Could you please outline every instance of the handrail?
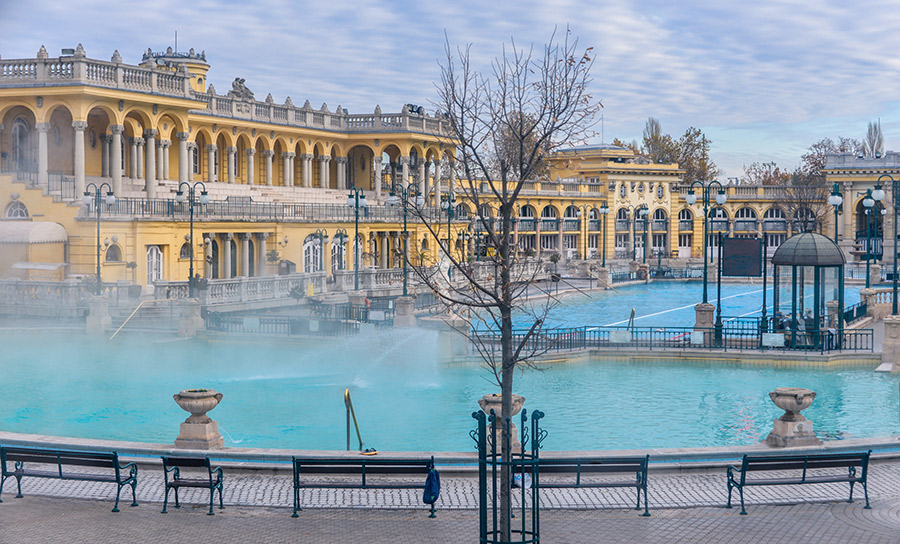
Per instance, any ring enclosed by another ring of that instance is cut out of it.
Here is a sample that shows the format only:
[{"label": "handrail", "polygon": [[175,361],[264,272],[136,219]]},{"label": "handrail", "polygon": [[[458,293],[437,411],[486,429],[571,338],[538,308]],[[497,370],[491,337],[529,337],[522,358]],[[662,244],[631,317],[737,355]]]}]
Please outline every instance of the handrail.
[{"label": "handrail", "polygon": [[[118,333],[122,330],[129,321],[138,311],[146,302],[151,302],[147,300],[140,302],[133,312],[129,316],[119,327],[109,339],[109,341],[113,340]],[[151,301],[154,302],[156,301]]]},{"label": "handrail", "polygon": [[347,451],[350,451],[350,422],[351,416],[355,427],[359,445],[360,452],[363,452],[363,445],[357,420],[355,415],[355,411],[353,407],[349,389],[347,388],[344,393],[344,397],[345,407],[347,411]]}]

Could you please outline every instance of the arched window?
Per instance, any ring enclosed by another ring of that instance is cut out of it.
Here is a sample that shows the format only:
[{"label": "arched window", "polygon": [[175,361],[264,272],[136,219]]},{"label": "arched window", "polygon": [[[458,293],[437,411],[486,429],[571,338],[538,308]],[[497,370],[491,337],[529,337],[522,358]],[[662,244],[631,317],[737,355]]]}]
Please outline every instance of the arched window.
[{"label": "arched window", "polygon": [[618,220],[628,220],[629,216],[628,211],[629,210],[625,208],[621,208],[617,211],[616,218]]},{"label": "arched window", "polygon": [[182,244],[180,249],[179,256],[180,259],[191,259],[191,248],[190,243],[186,242]]},{"label": "arched window", "polygon": [[785,214],[781,208],[777,207],[770,207],[764,214],[764,219],[780,219],[782,220],[786,218]]},{"label": "arched window", "polygon": [[322,270],[322,250],[320,237],[312,233],[305,238],[303,246],[303,254],[304,272],[312,272]]},{"label": "arched window", "polygon": [[525,205],[525,206],[520,207],[519,217],[524,218],[531,218],[535,217],[535,211],[533,207],[529,205]]},{"label": "arched window", "polygon": [[757,219],[757,215],[755,211],[751,208],[747,207],[743,207],[738,210],[735,215],[735,219],[742,219],[753,220]]},{"label": "arched window", "polygon": [[709,210],[708,215],[708,219],[721,219],[726,220],[728,219],[728,215],[724,208],[716,207]]},{"label": "arched window", "polygon": [[570,205],[565,209],[564,213],[564,217],[567,218],[576,218],[578,217],[578,213],[579,211],[577,207],[573,205]]},{"label": "arched window", "polygon": [[122,262],[122,253],[120,247],[116,244],[111,244],[107,249],[105,255],[105,262]]},{"label": "arched window", "polygon": [[552,206],[548,205],[543,208],[541,214],[541,218],[557,218],[557,213],[556,209]]},{"label": "arched window", "polygon": [[22,117],[18,117],[14,122],[12,128],[11,136],[12,158],[12,165],[16,171],[28,171],[30,150],[28,145],[30,130],[28,124]]},{"label": "arched window", "polygon": [[344,236],[336,235],[332,241],[331,250],[331,263],[332,273],[337,271],[346,269],[346,244],[347,240]]},{"label": "arched window", "polygon": [[7,207],[5,215],[7,219],[28,219],[29,216],[27,208],[21,201],[15,200],[10,203]]},{"label": "arched window", "polygon": [[489,204],[482,204],[480,207],[479,215],[484,218],[489,218],[493,217],[493,211]]},{"label": "arched window", "polygon": [[192,156],[193,174],[197,174],[197,175],[201,174],[201,166],[199,146],[195,144],[192,148],[191,153],[192,151]]},{"label": "arched window", "polygon": [[681,221],[693,221],[693,214],[691,210],[686,208],[680,211],[678,217],[680,222]]},{"label": "arched window", "polygon": [[458,218],[463,219],[468,218],[469,210],[466,205],[461,203],[457,205],[456,210],[456,214]]},{"label": "arched window", "polygon": [[656,221],[663,221],[667,220],[667,215],[665,211],[665,210],[660,208],[654,211],[653,220]]}]

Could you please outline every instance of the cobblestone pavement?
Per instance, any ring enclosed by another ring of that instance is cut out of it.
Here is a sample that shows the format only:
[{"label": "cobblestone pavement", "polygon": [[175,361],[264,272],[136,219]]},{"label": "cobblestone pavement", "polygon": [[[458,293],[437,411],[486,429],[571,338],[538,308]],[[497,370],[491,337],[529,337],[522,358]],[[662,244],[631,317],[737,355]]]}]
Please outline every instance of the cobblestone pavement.
[{"label": "cobblestone pavement", "polygon": [[[427,519],[427,508],[421,504],[421,491],[308,489],[302,492],[303,509],[298,520],[290,517],[291,479],[289,475],[255,475],[225,472],[225,510],[206,517],[208,494],[194,490],[182,491],[183,508],[160,516],[163,489],[161,469],[142,468],[138,490],[139,507],[131,509],[129,491],[123,490],[122,513],[110,513],[116,486],[87,482],[23,478],[24,499],[15,499],[15,480],[7,480],[0,506],[0,544],[56,542],[71,544],[82,542],[162,542],[194,538],[222,542],[477,542],[477,481],[472,477],[445,476],[436,519]],[[555,489],[542,491],[541,525],[543,542],[778,542],[805,543],[847,542],[900,543],[900,462],[873,463],[869,473],[871,510],[865,510],[861,488],[857,488],[854,504],[846,503],[847,485],[832,484],[754,488],[745,492],[749,516],[739,516],[739,508],[723,509],[727,495],[724,470],[696,473],[651,473],[649,484],[651,518],[640,517],[634,510],[634,490],[615,489]]]}]

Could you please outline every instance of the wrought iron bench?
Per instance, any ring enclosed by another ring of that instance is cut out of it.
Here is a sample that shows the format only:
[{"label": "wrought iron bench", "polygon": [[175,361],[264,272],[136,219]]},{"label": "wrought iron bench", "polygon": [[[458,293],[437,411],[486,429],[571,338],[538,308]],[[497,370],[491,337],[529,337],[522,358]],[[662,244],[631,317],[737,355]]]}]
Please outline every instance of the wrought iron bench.
[{"label": "wrought iron bench", "polygon": [[[737,488],[740,494],[741,508],[740,515],[746,515],[743,488],[750,486],[777,485],[794,485],[828,483],[849,483],[850,491],[848,502],[853,502],[853,494],[854,484],[859,483],[863,486],[866,502],[866,509],[870,508],[867,491],[867,471],[871,450],[862,453],[793,455],[757,456],[744,455],[741,466],[728,466],[726,470],[728,491],[728,501],[725,508],[731,508],[732,489]],[[782,471],[788,474],[747,478],[748,473],[765,472]],[[845,472],[833,469],[847,469]]]},{"label": "wrought iron bench", "polygon": [[[219,496],[220,510],[224,508],[222,493],[223,489],[223,472],[221,467],[213,467],[208,457],[201,458],[183,457],[170,457],[162,456],[165,482],[165,495],[163,508],[161,513],[167,513],[167,505],[170,488],[175,490],[175,507],[180,508],[178,492],[180,487],[203,488],[209,489],[210,494],[208,515],[213,515],[214,493],[218,489]],[[198,472],[197,477],[186,477],[181,473],[183,468],[198,469],[207,469],[202,478]]]},{"label": "wrought iron bench", "polygon": [[[119,512],[118,505],[122,488],[127,485],[131,485],[133,502],[130,506],[138,506],[135,493],[138,469],[134,463],[120,464],[116,452],[91,452],[5,446],[0,446],[0,470],[2,474],[0,481],[0,495],[6,479],[15,476],[17,483],[17,498],[22,498],[21,479],[26,476],[31,477],[116,483],[117,487],[116,500],[112,512]],[[68,467],[79,467],[111,469],[111,472],[76,472]]]},{"label": "wrought iron bench", "polygon": [[[435,468],[433,456],[429,458],[403,458],[397,459],[366,457],[360,458],[292,458],[293,470],[293,497],[294,501],[292,517],[298,517],[297,511],[301,510],[300,501],[300,489],[305,488],[327,488],[346,489],[350,488],[371,489],[424,489],[426,476]],[[320,479],[307,481],[301,480],[301,476],[359,476],[358,480],[342,479],[338,482],[333,479],[326,481]],[[422,478],[420,482],[398,481],[396,477],[406,477],[420,474]],[[392,480],[377,479],[373,481],[368,476],[385,477],[395,477]],[[432,503],[429,518],[436,518],[434,502]]]},{"label": "wrought iron bench", "polygon": [[[541,458],[538,463],[537,478],[532,475],[532,486],[539,488],[590,488],[613,487],[632,487],[636,489],[637,495],[636,510],[640,510],[641,494],[644,498],[644,512],[641,516],[650,516],[647,497],[649,455],[642,457],[604,457],[582,458]],[[634,478],[601,479],[590,477],[585,480],[584,476],[599,476],[607,474],[633,474]],[[574,480],[544,480],[544,475],[564,475],[574,475]]]}]

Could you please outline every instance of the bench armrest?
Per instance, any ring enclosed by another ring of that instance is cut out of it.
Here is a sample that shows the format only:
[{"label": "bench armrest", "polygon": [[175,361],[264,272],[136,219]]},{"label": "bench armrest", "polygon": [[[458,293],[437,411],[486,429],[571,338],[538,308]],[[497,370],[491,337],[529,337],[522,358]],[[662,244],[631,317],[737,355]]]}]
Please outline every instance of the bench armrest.
[{"label": "bench armrest", "polygon": [[138,469],[137,465],[133,462],[131,462],[126,464],[119,467],[120,471],[128,469],[129,471],[129,475],[127,479],[135,478],[137,477]]},{"label": "bench armrest", "polygon": [[220,467],[212,467],[211,470],[211,476],[216,474],[216,483],[222,482],[223,480],[223,469]]},{"label": "bench armrest", "polygon": [[739,472],[742,470],[741,469],[733,465],[728,465],[726,468],[727,479],[735,483],[734,474],[735,472]]}]

